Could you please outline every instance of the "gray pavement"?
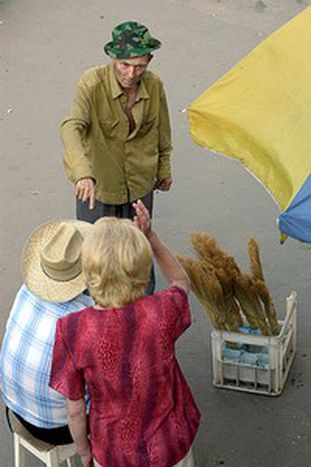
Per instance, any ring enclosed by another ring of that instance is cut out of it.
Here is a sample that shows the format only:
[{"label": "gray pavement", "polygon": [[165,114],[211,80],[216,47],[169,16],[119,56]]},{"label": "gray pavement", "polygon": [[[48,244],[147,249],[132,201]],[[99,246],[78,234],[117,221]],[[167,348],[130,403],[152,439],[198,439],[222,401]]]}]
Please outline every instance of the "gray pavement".
[{"label": "gray pavement", "polygon": [[[311,299],[309,246],[290,240],[281,248],[275,223],[278,211],[271,198],[261,186],[237,164],[212,154],[191,142],[185,113],[181,112],[189,103],[264,38],[296,14],[311,4],[310,0],[147,0],[88,0],[53,0],[0,0],[1,96],[0,100],[1,152],[1,249],[0,336],[2,336],[11,304],[20,282],[19,259],[24,239],[36,225],[57,218],[74,217],[73,189],[65,178],[61,160],[62,149],[58,134],[58,126],[71,101],[75,84],[83,70],[106,61],[101,49],[114,25],[126,19],[136,19],[148,25],[154,35],[162,40],[163,46],[157,54],[151,68],[161,75],[165,83],[170,106],[174,138],[174,187],[170,193],[157,195],[155,225],[173,250],[189,253],[188,237],[191,230],[202,230],[215,236],[222,247],[233,255],[244,269],[248,268],[246,246],[248,238],[255,235],[260,245],[267,280],[281,319],[285,310],[285,297],[293,290],[297,290],[299,302],[298,327],[298,353],[283,394],[276,398],[216,389],[212,385],[210,325],[192,296],[193,325],[178,343],[179,358],[202,413],[202,423],[194,448],[196,467],[224,466],[229,467],[308,467],[311,463],[310,430],[311,334],[310,307]],[[13,466],[13,443],[1,412],[0,467]],[[41,465],[28,456],[27,467]],[[159,277],[159,287],[165,285]]]}]

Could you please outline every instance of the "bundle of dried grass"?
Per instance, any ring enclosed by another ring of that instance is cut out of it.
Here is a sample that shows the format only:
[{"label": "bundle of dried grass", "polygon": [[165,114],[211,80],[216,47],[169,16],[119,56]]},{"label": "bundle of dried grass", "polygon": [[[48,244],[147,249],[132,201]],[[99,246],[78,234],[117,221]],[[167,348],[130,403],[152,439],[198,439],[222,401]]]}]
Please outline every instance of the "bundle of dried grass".
[{"label": "bundle of dried grass", "polygon": [[[263,310],[257,296],[253,290],[253,285],[247,276],[243,275],[233,257],[221,250],[215,239],[204,233],[198,232],[191,233],[191,243],[194,251],[199,258],[212,263],[218,272],[223,275],[220,279],[225,297],[229,297],[227,319],[230,319],[232,311],[236,317],[238,313],[240,317],[240,326],[243,322],[240,312],[240,309],[252,328],[255,329],[261,329],[264,334],[268,335],[269,331],[267,327]],[[234,300],[236,306],[231,306]]]},{"label": "bundle of dried grass", "polygon": [[234,275],[234,292],[241,307],[242,312],[246,319],[252,329],[260,329],[263,335],[270,335],[271,333],[270,329],[267,322],[262,306],[254,288],[254,284],[252,280],[247,275],[239,274]]},{"label": "bundle of dried grass", "polygon": [[228,271],[222,267],[218,266],[215,269],[215,275],[219,282],[221,287],[222,292],[221,296],[223,311],[225,317],[225,321],[229,330],[238,330],[239,327],[243,325],[243,320],[240,312],[240,308],[238,304],[234,295],[233,285],[232,278]]},{"label": "bundle of dried grass", "polygon": [[[229,268],[225,266],[228,261],[234,268],[234,263],[233,258],[226,257],[222,251],[218,246],[215,239],[203,233],[195,232],[191,236],[191,241],[194,251],[199,259],[198,261],[201,265],[201,270],[204,270],[204,265],[208,265],[209,269],[213,271],[213,281],[219,284],[219,291],[218,296],[214,303],[215,305],[220,311],[226,324],[227,330],[236,331],[243,323],[243,322],[239,306],[234,296],[232,285],[232,280]],[[209,277],[203,275],[202,278],[206,281]],[[204,287],[204,282],[202,282],[202,286]],[[205,281],[205,288],[207,286]]]},{"label": "bundle of dried grass", "polygon": [[178,254],[177,257],[183,266],[189,276],[191,289],[198,299],[209,318],[214,328],[218,330],[226,330],[225,320],[224,317],[216,304],[219,299],[220,286],[214,278],[213,275],[213,271],[206,263],[203,268],[198,261],[190,259],[182,255]]},{"label": "bundle of dried grass", "polygon": [[181,255],[176,255],[185,268],[190,278],[191,288],[199,300],[215,328],[222,330],[236,331],[243,323],[243,315],[252,328],[261,330],[263,335],[277,334],[279,328],[274,307],[267,287],[265,282],[260,260],[258,245],[252,238],[249,243],[249,254],[252,273],[251,277],[241,272],[233,257],[229,255],[220,249],[215,239],[202,232],[193,232],[191,236],[191,244],[198,259],[193,260]]},{"label": "bundle of dried grass", "polygon": [[192,246],[195,253],[201,259],[211,263],[216,267],[225,269],[227,271],[232,271],[241,272],[233,257],[228,255],[222,250],[219,247],[215,239],[205,233],[199,232],[193,232],[190,237]]},{"label": "bundle of dried grass", "polygon": [[250,239],[248,243],[248,250],[252,275],[254,282],[255,289],[260,298],[263,303],[267,319],[271,328],[272,334],[277,335],[279,332],[279,324],[277,318],[276,311],[272,299],[265,281],[260,258],[259,247],[255,239]]}]

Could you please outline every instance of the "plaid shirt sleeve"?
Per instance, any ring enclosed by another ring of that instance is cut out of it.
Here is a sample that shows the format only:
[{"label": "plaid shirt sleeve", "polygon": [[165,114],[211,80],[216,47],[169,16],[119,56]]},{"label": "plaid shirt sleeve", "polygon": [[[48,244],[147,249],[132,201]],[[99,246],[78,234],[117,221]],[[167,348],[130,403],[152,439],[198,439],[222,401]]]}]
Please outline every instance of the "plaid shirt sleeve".
[{"label": "plaid shirt sleeve", "polygon": [[70,400],[77,400],[83,398],[85,394],[83,377],[75,365],[72,357],[66,344],[64,336],[64,326],[65,328],[69,320],[63,319],[58,320],[57,322],[53,354],[50,382],[50,386],[55,390]]}]

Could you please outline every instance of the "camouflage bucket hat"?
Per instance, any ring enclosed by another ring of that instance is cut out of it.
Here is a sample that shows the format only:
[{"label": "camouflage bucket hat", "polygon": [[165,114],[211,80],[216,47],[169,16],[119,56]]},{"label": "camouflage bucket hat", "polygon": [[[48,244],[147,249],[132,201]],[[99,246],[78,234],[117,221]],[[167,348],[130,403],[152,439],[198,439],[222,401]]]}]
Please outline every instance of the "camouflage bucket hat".
[{"label": "camouflage bucket hat", "polygon": [[104,47],[106,54],[115,59],[125,59],[148,54],[161,47],[161,42],[151,36],[149,30],[143,25],[136,22],[129,21],[120,24],[113,29],[112,34],[112,41],[108,42]]}]

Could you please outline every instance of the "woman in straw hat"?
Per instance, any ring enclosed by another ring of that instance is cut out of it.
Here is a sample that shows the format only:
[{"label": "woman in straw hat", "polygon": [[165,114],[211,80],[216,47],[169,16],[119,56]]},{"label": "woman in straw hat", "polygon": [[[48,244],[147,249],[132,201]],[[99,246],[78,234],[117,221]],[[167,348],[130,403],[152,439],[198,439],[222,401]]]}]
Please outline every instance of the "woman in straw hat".
[{"label": "woman in straw hat", "polygon": [[[106,467],[118,466],[139,467],[156,466],[160,467],[193,466],[191,446],[198,428],[200,415],[191,393],[174,355],[174,343],[190,325],[191,320],[187,297],[189,289],[188,277],[180,264],[152,229],[148,211],[139,200],[134,206],[136,213],[135,221],[113,218],[103,218],[97,221],[83,248],[83,270],[90,294],[94,299],[96,305],[58,320],[51,375],[51,386],[68,399],[68,415],[69,425],[84,466],[98,465]],[[152,262],[152,253],[169,284],[169,288],[150,296],[144,296]],[[90,394],[91,402],[89,419],[90,443],[87,436],[88,424],[84,395],[86,385]]]},{"label": "woman in straw hat", "polygon": [[39,226],[30,236],[25,246],[22,258],[22,270],[24,282],[15,299],[7,324],[2,346],[0,360],[0,370],[1,390],[4,403],[16,416],[29,432],[40,440],[56,444],[66,444],[72,442],[67,421],[66,399],[49,387],[50,372],[56,323],[57,319],[92,304],[92,299],[83,293],[86,287],[81,272],[81,254],[83,240],[92,228],[91,224],[79,221],[58,221]]}]

